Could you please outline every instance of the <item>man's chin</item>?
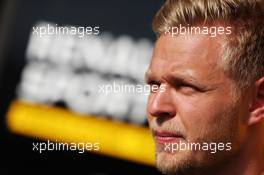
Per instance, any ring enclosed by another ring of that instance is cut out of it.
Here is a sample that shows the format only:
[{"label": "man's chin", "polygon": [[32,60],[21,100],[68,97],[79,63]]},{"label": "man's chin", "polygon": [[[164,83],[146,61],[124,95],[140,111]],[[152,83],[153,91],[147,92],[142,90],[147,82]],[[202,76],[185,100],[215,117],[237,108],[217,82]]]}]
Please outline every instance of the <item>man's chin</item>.
[{"label": "man's chin", "polygon": [[167,174],[175,174],[180,171],[187,168],[190,164],[190,160],[192,157],[190,152],[188,151],[178,151],[174,153],[164,152],[157,152],[156,155],[156,163],[157,167],[162,173]]},{"label": "man's chin", "polygon": [[[210,154],[205,152],[196,152],[189,150],[179,151],[179,150],[175,152],[174,153],[162,151],[157,151],[156,154],[156,164],[157,168],[164,174],[171,175],[177,174],[175,175],[184,175],[188,174],[195,175],[201,174],[201,172],[208,172],[207,174],[212,174],[214,174],[210,172],[213,172],[223,165],[226,164],[228,159],[219,158],[213,157],[218,155],[214,154]],[[222,161],[225,160],[227,161]]]}]

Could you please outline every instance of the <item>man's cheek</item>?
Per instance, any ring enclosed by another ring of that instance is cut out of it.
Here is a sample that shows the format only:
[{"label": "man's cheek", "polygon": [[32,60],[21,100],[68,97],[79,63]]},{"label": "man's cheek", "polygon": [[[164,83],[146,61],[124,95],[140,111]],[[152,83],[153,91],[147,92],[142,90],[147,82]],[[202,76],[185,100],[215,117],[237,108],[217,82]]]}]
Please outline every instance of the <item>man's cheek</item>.
[{"label": "man's cheek", "polygon": [[191,127],[194,128],[192,127],[199,128],[194,126],[207,126],[211,124],[217,122],[215,121],[219,120],[219,114],[223,113],[222,106],[218,105],[213,101],[209,99],[205,98],[201,100],[194,99],[196,100],[185,102],[180,108],[183,112],[185,117],[183,117],[183,122],[187,124]]},{"label": "man's cheek", "polygon": [[187,141],[191,142],[195,142],[198,140],[202,140],[208,133],[209,130],[210,132],[210,128],[212,125],[213,120],[211,120],[211,113],[207,111],[203,111],[202,107],[201,110],[197,109],[198,110],[191,110],[185,113],[185,114],[182,118],[182,122],[185,128],[186,132]]},{"label": "man's cheek", "polygon": [[194,130],[198,130],[196,128],[200,129],[200,125],[202,125],[204,121],[205,122],[203,118],[202,117],[203,115],[201,111],[199,110],[195,110],[195,108],[186,108],[186,105],[185,108],[181,107],[180,108],[178,112],[178,117],[181,121],[182,124],[185,129],[186,133],[187,132]]}]

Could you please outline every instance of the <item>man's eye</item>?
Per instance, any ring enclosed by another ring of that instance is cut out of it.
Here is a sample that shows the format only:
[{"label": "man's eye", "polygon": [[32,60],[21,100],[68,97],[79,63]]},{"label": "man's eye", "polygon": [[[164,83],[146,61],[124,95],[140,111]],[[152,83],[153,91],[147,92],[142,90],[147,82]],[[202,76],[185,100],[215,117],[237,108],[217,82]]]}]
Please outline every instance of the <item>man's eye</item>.
[{"label": "man's eye", "polygon": [[178,83],[180,84],[176,84],[175,87],[177,90],[182,90],[190,92],[191,91],[198,91],[200,90],[196,87],[192,85],[184,83]]},{"label": "man's eye", "polygon": [[177,86],[180,88],[195,88],[193,86],[186,84],[181,84]]},{"label": "man's eye", "polygon": [[192,95],[200,93],[202,93],[206,92],[206,90],[193,85],[185,84],[183,84],[179,86],[178,89],[179,91],[187,95]]}]

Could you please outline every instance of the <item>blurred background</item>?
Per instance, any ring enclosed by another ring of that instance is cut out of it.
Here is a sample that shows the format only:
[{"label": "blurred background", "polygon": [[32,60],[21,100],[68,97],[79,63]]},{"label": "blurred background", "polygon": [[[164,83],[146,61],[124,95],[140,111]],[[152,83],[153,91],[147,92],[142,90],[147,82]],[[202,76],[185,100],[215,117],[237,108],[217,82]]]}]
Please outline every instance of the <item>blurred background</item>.
[{"label": "blurred background", "polygon": [[[5,0],[0,2],[0,81],[1,153],[0,174],[15,174],[19,173],[34,174],[87,174],[98,175],[159,174],[155,168],[154,161],[154,145],[147,125],[145,109],[147,100],[148,90],[144,83],[144,74],[149,64],[155,39],[151,26],[152,18],[162,4],[162,0],[129,1],[125,0],[48,0],[44,1],[28,0]],[[46,150],[41,153],[33,148],[33,144],[49,142],[57,143],[100,143],[100,149],[81,153],[77,150]]]}]

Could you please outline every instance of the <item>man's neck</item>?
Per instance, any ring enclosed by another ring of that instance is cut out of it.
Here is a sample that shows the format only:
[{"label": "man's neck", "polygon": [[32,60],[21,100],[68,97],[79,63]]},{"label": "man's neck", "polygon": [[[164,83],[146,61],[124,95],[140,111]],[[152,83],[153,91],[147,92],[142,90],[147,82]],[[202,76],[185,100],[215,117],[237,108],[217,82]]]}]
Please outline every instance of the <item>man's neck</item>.
[{"label": "man's neck", "polygon": [[[264,149],[256,145],[257,146],[253,147],[247,146],[238,153],[238,155],[231,158],[230,162],[220,169],[218,173],[214,174],[217,175],[231,175],[235,174],[244,175],[264,175]],[[248,144],[251,145],[253,144]]]}]

